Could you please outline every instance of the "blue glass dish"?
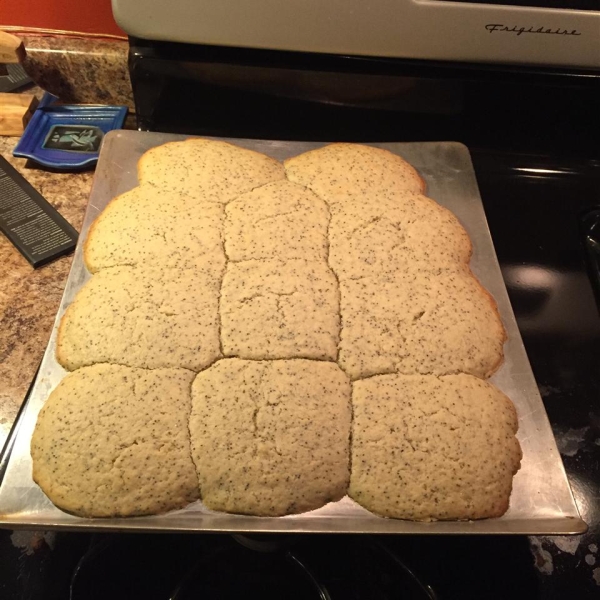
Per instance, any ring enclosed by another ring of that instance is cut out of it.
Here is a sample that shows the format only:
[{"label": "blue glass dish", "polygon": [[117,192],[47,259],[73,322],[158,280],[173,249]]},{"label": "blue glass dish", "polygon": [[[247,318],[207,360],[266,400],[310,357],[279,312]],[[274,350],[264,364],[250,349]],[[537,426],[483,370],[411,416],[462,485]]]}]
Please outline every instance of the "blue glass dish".
[{"label": "blue glass dish", "polygon": [[105,134],[112,130],[121,128],[129,109],[125,106],[77,105],[52,105],[55,98],[47,94],[35,112],[13,152],[14,156],[32,159],[37,163],[51,168],[69,170],[93,166],[97,161],[102,140]]}]

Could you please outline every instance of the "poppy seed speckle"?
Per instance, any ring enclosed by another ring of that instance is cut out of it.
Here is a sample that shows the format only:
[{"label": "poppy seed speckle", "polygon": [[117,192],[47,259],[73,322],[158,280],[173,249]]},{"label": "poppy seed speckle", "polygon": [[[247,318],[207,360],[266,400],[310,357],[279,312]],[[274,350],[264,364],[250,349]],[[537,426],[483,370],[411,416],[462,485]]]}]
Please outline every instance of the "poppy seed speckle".
[{"label": "poppy seed speckle", "polygon": [[464,374],[441,377],[391,374],[373,377],[353,384],[352,470],[349,495],[368,510],[387,517],[417,520],[477,519],[500,516],[507,510],[514,475],[519,468],[522,453],[515,435],[517,428],[517,415],[510,400],[490,384],[475,377]]},{"label": "poppy seed speckle", "polygon": [[349,475],[350,382],[336,364],[327,362],[306,360],[249,361],[238,359],[223,359],[197,376],[192,386],[192,411],[190,421],[192,453],[198,472],[202,502],[212,510],[267,516],[274,516],[313,510],[329,502],[341,499],[346,493]]},{"label": "poppy seed speckle", "polygon": [[190,388],[194,373],[183,369],[144,370],[99,363],[67,375],[50,395],[40,413],[32,439],[33,477],[53,503],[65,511],[84,517],[106,517],[154,514],[184,507],[198,498],[198,484],[191,456],[187,425],[191,407]]}]

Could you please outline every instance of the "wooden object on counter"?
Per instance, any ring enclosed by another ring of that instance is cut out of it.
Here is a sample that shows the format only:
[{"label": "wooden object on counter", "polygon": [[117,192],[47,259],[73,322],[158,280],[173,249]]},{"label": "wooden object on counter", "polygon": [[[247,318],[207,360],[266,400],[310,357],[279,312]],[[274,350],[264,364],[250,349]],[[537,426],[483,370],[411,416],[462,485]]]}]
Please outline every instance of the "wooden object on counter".
[{"label": "wooden object on counter", "polygon": [[38,104],[38,99],[32,94],[0,93],[0,135],[11,136],[21,136],[35,110]]},{"label": "wooden object on counter", "polygon": [[17,37],[4,31],[0,31],[0,64],[13,64],[22,62],[25,58],[26,54],[23,42]]}]

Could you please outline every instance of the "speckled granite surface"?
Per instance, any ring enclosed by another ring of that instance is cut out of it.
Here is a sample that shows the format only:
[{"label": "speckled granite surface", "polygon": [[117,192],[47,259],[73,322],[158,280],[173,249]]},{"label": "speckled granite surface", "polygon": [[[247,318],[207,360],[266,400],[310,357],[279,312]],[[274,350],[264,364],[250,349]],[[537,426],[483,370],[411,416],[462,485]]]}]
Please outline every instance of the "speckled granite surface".
[{"label": "speckled granite surface", "polygon": [[[0,234],[0,447],[2,446],[30,384],[45,349],[71,264],[72,256],[63,257],[34,271],[29,264],[4,236]],[[74,173],[62,173],[52,172],[27,165],[27,160],[14,158],[11,153],[19,138],[9,137],[0,137],[0,154],[10,162],[76,229],[80,229],[92,182],[93,171]]]},{"label": "speckled granite surface", "polygon": [[127,65],[128,45],[126,41],[61,37],[49,37],[29,35],[19,35],[24,43],[27,53],[23,66],[30,77],[40,86],[59,97],[63,103],[92,103],[126,105],[133,108],[132,92]]},{"label": "speckled granite surface", "polygon": [[[3,444],[31,382],[46,347],[71,264],[72,256],[63,257],[35,271],[4,236],[0,234],[0,449]],[[34,81],[59,97],[63,103],[93,103],[133,105],[127,62],[128,45],[125,41],[20,35],[27,49],[27,58],[23,66]],[[0,136],[0,152],[76,229],[80,229],[92,183],[93,171],[70,173],[53,172],[30,164],[25,160],[14,158],[11,153],[19,138]],[[44,93],[39,87],[32,90],[39,98]],[[125,127],[133,127],[131,115]]]}]

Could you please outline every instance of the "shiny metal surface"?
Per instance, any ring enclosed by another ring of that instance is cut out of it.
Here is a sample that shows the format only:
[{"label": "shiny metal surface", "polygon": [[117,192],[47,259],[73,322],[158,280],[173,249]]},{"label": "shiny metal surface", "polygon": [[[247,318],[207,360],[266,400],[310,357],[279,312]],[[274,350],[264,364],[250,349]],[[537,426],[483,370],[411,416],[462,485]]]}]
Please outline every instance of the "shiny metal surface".
[{"label": "shiny metal surface", "polygon": [[[471,266],[474,272],[496,299],[509,337],[505,347],[505,362],[491,380],[514,401],[519,417],[519,439],[523,449],[522,468],[515,478],[509,511],[502,518],[468,522],[444,522],[422,523],[379,518],[360,507],[347,497],[310,513],[277,518],[252,517],[215,513],[207,510],[198,502],[182,510],[159,516],[118,519],[83,519],[66,514],[53,506],[31,479],[31,461],[29,443],[38,413],[48,395],[66,373],[54,360],[56,325],[79,288],[90,277],[82,263],[82,244],[91,223],[111,198],[137,185],[136,164],[139,156],[150,147],[185,137],[168,134],[119,131],[109,133],[105,138],[78,246],[54,329],[23,418],[0,491],[0,525],[13,527],[36,527],[97,530],[279,532],[412,533],[443,534],[543,534],[582,533],[587,528],[578,513],[517,326],[502,277],[487,224],[468,150],[462,144],[447,142],[373,144],[400,154],[415,166],[427,182],[428,195],[454,212],[470,234],[474,250]],[[263,152],[280,160],[322,145],[317,143],[264,141],[235,139],[234,143]]]}]

